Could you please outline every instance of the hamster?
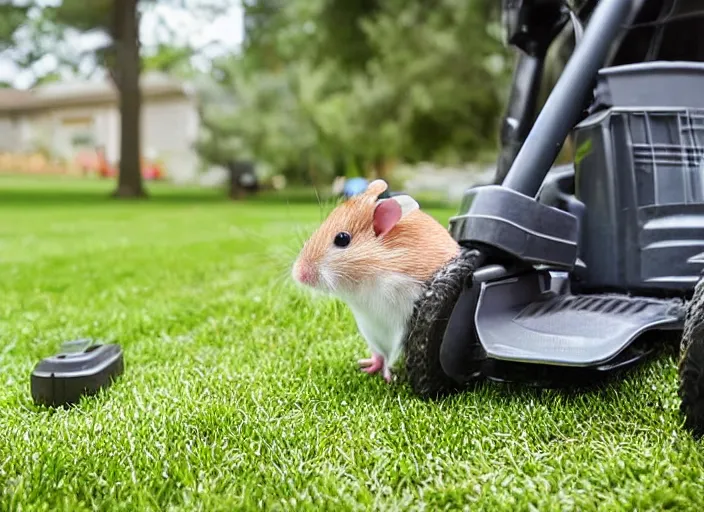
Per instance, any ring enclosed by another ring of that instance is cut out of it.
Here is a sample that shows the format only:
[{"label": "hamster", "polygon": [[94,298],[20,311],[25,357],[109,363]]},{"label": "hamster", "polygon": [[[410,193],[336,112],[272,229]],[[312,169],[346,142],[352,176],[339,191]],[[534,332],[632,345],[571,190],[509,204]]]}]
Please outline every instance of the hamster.
[{"label": "hamster", "polygon": [[340,299],[351,309],[359,330],[367,343],[372,356],[358,361],[361,370],[369,374],[381,373],[386,382],[392,381],[391,371],[401,354],[408,321],[413,312],[414,304],[423,292],[425,282],[438,270],[459,253],[459,246],[446,229],[430,216],[419,209],[418,203],[407,194],[379,200],[388,185],[384,180],[374,180],[362,194],[354,196],[337,206],[305,243],[294,263],[292,270],[292,278],[300,284]]}]

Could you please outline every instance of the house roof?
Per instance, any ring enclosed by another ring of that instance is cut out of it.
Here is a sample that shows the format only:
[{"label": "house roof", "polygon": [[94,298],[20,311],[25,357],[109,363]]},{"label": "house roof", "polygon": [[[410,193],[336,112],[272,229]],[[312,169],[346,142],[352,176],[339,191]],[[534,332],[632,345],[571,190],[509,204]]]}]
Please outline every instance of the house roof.
[{"label": "house roof", "polygon": [[[59,106],[111,102],[116,102],[118,98],[117,90],[110,79],[98,81],[76,81],[52,83],[26,90],[10,89],[0,89],[0,113],[11,113],[23,111],[46,109]],[[144,73],[141,78],[141,89],[144,97],[154,97],[175,94],[190,96],[191,92],[185,83],[160,73]]]},{"label": "house roof", "polygon": [[10,89],[0,89],[0,110],[11,110],[16,108],[20,105],[24,104],[32,100],[32,95],[29,91]]}]

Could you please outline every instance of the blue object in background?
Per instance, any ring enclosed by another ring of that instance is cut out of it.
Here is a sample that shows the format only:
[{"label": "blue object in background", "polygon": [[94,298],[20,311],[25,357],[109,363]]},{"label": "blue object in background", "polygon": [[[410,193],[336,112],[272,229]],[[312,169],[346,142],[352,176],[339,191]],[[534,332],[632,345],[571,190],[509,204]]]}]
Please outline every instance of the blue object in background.
[{"label": "blue object in background", "polygon": [[356,177],[346,180],[345,182],[342,193],[346,198],[348,198],[361,193],[365,191],[368,186],[368,181],[365,179],[360,177]]}]

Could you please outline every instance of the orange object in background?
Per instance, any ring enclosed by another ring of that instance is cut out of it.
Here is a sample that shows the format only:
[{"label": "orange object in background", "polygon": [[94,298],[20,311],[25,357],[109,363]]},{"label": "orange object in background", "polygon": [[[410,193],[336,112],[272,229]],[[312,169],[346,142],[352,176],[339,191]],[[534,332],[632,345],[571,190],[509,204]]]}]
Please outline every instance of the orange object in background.
[{"label": "orange object in background", "polygon": [[105,157],[104,153],[101,149],[97,151],[98,157],[98,161],[97,172],[99,176],[104,178],[117,176],[117,170],[109,164]]},{"label": "orange object in background", "polygon": [[[118,175],[119,169],[109,163],[102,148],[97,148],[95,152],[89,151],[79,153],[75,159],[76,166],[85,174],[95,172],[100,178],[111,178]],[[141,158],[141,170],[143,178],[147,180],[161,180],[167,176],[162,164]]]},{"label": "orange object in background", "polygon": [[97,156],[94,152],[90,151],[82,151],[75,155],[74,164],[77,169],[84,175],[94,171],[99,165],[99,160]]},{"label": "orange object in background", "polygon": [[148,180],[159,180],[164,178],[165,174],[163,170],[159,164],[154,162],[148,162],[142,159],[141,165],[143,177]]}]

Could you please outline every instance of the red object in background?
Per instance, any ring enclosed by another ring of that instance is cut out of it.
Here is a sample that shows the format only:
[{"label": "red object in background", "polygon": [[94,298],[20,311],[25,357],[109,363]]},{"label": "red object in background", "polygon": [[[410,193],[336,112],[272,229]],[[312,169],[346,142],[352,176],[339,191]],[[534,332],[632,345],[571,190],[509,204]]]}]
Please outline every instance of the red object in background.
[{"label": "red object in background", "polygon": [[[107,160],[104,152],[101,147],[94,152],[82,152],[77,155],[75,161],[78,167],[85,173],[94,172],[101,178],[110,178],[118,175],[119,170],[111,165]],[[160,180],[165,178],[165,172],[161,164],[154,162],[149,162],[141,159],[141,170],[143,178],[147,180]]]},{"label": "red object in background", "polygon": [[100,150],[98,152],[98,167],[97,172],[100,177],[113,177],[117,175],[116,169],[110,165],[104,155],[104,151]]},{"label": "red object in background", "polygon": [[145,162],[143,159],[142,164],[142,174],[145,179],[150,180],[158,180],[164,178],[164,173],[160,166],[156,163]]}]

